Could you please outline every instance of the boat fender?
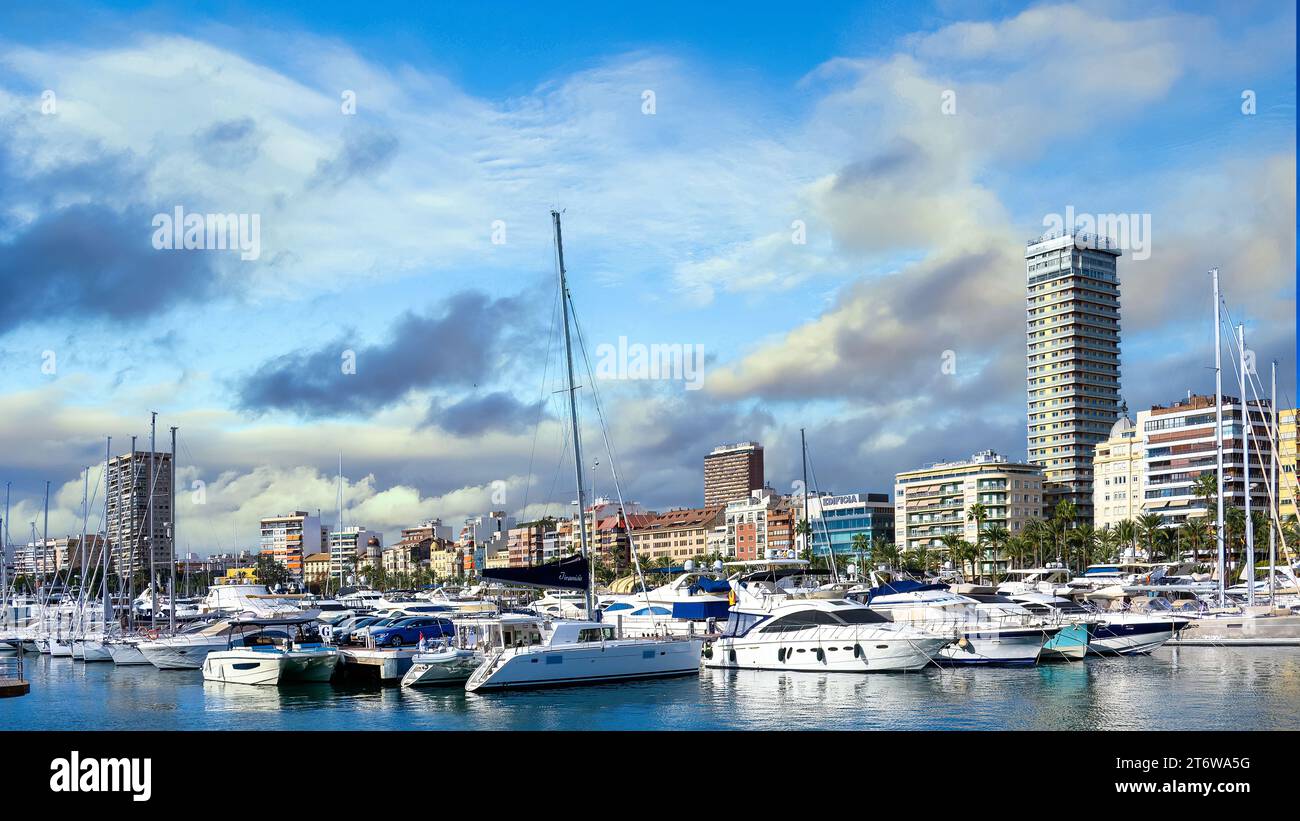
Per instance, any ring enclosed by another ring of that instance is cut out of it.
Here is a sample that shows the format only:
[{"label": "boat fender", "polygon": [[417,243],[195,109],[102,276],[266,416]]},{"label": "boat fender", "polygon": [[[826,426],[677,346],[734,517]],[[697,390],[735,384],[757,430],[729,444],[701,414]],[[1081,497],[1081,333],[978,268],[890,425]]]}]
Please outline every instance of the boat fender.
[{"label": "boat fender", "polygon": [[712,644],[706,644],[703,650],[703,654],[706,659],[712,659],[713,655]]},{"label": "boat fender", "polygon": [[783,647],[778,649],[778,661],[784,662],[786,658],[786,648]]},{"label": "boat fender", "polygon": [[863,649],[861,644],[855,644],[853,650],[854,648],[854,658],[861,658],[863,654]]},{"label": "boat fender", "polygon": [[821,648],[817,648],[815,652],[817,657],[818,661],[823,662],[825,661],[825,651]]},{"label": "boat fender", "polygon": [[967,647],[969,643],[967,638],[964,636],[959,639],[957,643],[958,647],[963,648],[963,649]]}]

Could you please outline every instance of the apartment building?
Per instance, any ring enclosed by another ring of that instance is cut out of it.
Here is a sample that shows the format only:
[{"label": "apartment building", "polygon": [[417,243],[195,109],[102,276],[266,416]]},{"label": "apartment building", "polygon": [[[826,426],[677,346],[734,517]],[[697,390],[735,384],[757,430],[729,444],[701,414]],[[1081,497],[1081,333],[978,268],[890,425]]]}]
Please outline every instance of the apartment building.
[{"label": "apartment building", "polygon": [[1029,521],[1044,514],[1044,477],[1042,469],[1036,464],[1010,462],[990,449],[975,454],[966,460],[938,463],[925,468],[902,472],[896,475],[894,511],[895,544],[902,550],[942,546],[942,536],[955,535],[973,543],[976,539],[976,522],[968,520],[968,510],[977,502],[983,505],[987,514],[984,526],[1001,525],[1014,535],[1022,531]]},{"label": "apartment building", "polygon": [[1298,495],[1297,476],[1296,420],[1297,408],[1278,410],[1278,452],[1279,500],[1280,516],[1293,518],[1297,517],[1297,499]]},{"label": "apartment building", "polygon": [[1118,416],[1120,404],[1120,295],[1117,262],[1122,252],[1107,238],[1069,232],[1062,236],[1044,236],[1030,242],[1026,247],[1027,321],[1028,462],[1041,468],[1044,476],[1044,507],[1051,509],[1062,499],[1075,503],[1079,523],[1093,521],[1093,459],[1096,446],[1106,439]]},{"label": "apartment building", "polygon": [[1145,472],[1145,440],[1136,424],[1124,413],[1113,426],[1109,437],[1096,447],[1093,463],[1094,483],[1093,526],[1098,529],[1115,526],[1126,520],[1136,520],[1143,512],[1143,484]]},{"label": "apartment building", "polygon": [[709,554],[709,533],[724,523],[723,506],[701,508],[675,509],[653,515],[633,531],[631,538],[640,561],[645,562],[668,558],[675,562]]},{"label": "apartment building", "polygon": [[[170,527],[172,520],[173,476],[171,454],[162,452],[135,451],[109,459],[106,522],[106,536],[110,543],[113,566],[121,572],[148,572],[151,560],[156,567],[166,568],[171,560]],[[152,494],[152,518],[149,512]]]},{"label": "apartment building", "polygon": [[751,492],[761,489],[764,484],[764,459],[762,446],[755,442],[744,442],[736,444],[724,445],[715,448],[704,458],[704,508],[721,507],[732,501],[747,498]]}]

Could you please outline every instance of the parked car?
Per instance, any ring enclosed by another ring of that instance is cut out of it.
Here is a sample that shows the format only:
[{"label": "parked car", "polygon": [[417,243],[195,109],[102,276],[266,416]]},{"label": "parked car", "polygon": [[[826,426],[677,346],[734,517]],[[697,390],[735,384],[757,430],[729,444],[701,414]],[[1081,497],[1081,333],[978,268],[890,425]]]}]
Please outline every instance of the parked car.
[{"label": "parked car", "polygon": [[432,640],[445,636],[455,635],[455,629],[450,619],[422,616],[403,619],[391,625],[376,627],[369,632],[376,646],[398,647],[418,643],[421,637]]},{"label": "parked car", "polygon": [[364,643],[371,630],[376,628],[389,626],[409,617],[405,616],[392,616],[383,618],[373,618],[373,620],[349,631],[348,640],[352,643]]}]

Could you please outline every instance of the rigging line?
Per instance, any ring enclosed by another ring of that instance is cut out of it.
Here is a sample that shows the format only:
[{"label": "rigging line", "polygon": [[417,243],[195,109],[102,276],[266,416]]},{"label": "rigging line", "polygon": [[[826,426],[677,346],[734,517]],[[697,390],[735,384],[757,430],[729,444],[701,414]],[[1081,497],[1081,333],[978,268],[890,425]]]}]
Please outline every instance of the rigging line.
[{"label": "rigging line", "polygon": [[581,326],[577,318],[577,311],[570,296],[569,303],[577,337],[578,345],[591,384],[593,400],[610,464],[611,477],[615,487],[626,528],[630,553],[641,590],[645,599],[654,630],[658,633],[659,626],[658,617],[649,605],[648,593],[633,537],[634,529],[634,514],[629,511],[624,501],[615,454],[608,433],[608,424],[605,417],[599,391],[587,352],[585,341]]},{"label": "rigging line", "polygon": [[[1237,351],[1237,357],[1229,357],[1239,386],[1242,380],[1238,361],[1242,354],[1241,346],[1233,330],[1231,313],[1224,302],[1222,306],[1227,317],[1229,333],[1221,335],[1228,338],[1228,352]],[[1279,501],[1274,497],[1271,469],[1263,469],[1263,456],[1256,441],[1254,441],[1254,452],[1259,458],[1270,502],[1269,520],[1271,526],[1276,518],[1280,523],[1280,516],[1274,516],[1274,511],[1278,509]],[[1250,454],[1244,446],[1246,439],[1246,428],[1253,429],[1254,424],[1251,420],[1246,395],[1239,398],[1248,421],[1247,427],[1243,429],[1243,460],[1249,461]],[[1258,379],[1258,374],[1247,371],[1246,382],[1254,394],[1257,403],[1261,401],[1262,385]],[[1280,465],[1282,461],[1281,456],[1273,439],[1277,434],[1273,429],[1272,414],[1270,414],[1267,424],[1270,431],[1270,455],[1275,456]],[[1278,531],[1284,557],[1292,561],[1291,551],[1279,526]],[[1293,493],[1290,500],[1295,504],[1295,497]],[[1249,494],[1249,488],[1245,488],[1244,492]]]},{"label": "rigging line", "polygon": [[[835,560],[833,546],[831,542],[825,516],[819,516],[819,520],[822,526],[823,534],[826,539],[827,547],[827,560],[831,568],[833,582],[838,583],[838,571],[835,565]],[[809,468],[813,481],[814,489],[819,490],[819,485],[816,476],[815,467],[811,456],[807,455],[806,440],[805,442],[804,453],[808,460]],[[805,495],[807,492],[807,488],[805,488]]]},{"label": "rigging line", "polygon": [[539,392],[539,402],[534,427],[527,472],[525,476],[525,484],[523,505],[520,511],[526,511],[531,488],[535,453],[547,397],[546,386],[551,357],[552,346],[554,341],[560,304],[557,285],[557,295],[553,303],[550,328],[548,335],[546,352],[543,362],[543,370]]}]

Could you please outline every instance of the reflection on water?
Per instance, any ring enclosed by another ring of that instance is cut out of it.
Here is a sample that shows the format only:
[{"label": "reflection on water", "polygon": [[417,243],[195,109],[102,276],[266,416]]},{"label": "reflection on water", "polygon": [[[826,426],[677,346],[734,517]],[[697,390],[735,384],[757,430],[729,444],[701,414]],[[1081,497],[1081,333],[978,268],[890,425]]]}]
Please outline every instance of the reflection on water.
[{"label": "reflection on water", "polygon": [[1299,729],[1300,717],[1292,707],[1300,698],[1300,652],[1290,648],[1196,648],[1164,648],[1148,658],[1103,658],[1034,667],[930,669],[918,673],[866,675],[704,670],[698,677],[497,694],[467,694],[458,687],[411,689],[359,684],[304,684],[264,687],[204,682],[199,671],[160,671],[150,666],[118,668],[106,663],[86,664],[30,654],[26,659],[31,695],[0,701],[0,727],[8,729],[532,729]]}]

